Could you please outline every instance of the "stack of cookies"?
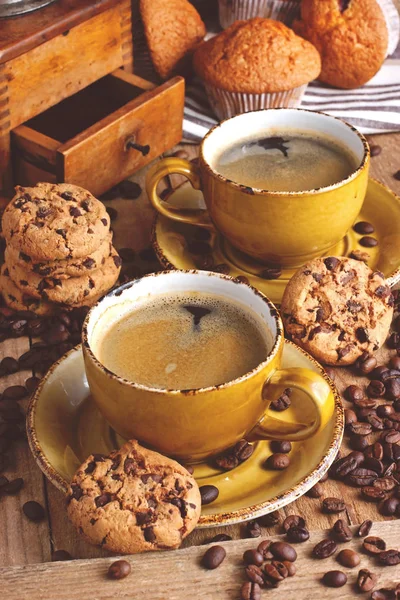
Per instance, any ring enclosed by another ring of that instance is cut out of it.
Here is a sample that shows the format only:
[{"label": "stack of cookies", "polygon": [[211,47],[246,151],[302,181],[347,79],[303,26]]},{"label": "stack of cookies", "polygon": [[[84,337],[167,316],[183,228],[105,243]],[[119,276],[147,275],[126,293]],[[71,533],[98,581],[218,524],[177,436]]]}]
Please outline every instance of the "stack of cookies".
[{"label": "stack of cookies", "polygon": [[7,305],[16,310],[29,310],[39,314],[51,314],[60,307],[64,309],[92,305],[112,287],[118,279],[122,261],[112,244],[112,234],[110,230],[110,220],[104,205],[87,191],[71,184],[59,184],[41,183],[33,188],[16,187],[16,194],[4,211],[2,227],[6,243],[5,260],[0,272],[0,288]]}]

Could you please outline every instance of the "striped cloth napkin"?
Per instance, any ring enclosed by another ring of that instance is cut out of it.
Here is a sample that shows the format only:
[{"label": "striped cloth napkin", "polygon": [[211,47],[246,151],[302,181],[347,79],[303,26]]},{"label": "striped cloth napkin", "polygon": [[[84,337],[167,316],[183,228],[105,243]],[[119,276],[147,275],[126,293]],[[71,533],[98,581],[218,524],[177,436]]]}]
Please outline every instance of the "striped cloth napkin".
[{"label": "striped cloth napkin", "polygon": [[[310,84],[307,89],[300,108],[317,111],[321,111],[343,119],[357,127],[363,133],[369,134],[400,131],[400,47],[393,57],[387,59],[378,74],[363,87],[353,90],[346,90],[336,89],[317,82]],[[197,143],[217,121],[209,106],[205,92],[200,81],[194,79],[187,87],[184,120],[184,141]]]}]

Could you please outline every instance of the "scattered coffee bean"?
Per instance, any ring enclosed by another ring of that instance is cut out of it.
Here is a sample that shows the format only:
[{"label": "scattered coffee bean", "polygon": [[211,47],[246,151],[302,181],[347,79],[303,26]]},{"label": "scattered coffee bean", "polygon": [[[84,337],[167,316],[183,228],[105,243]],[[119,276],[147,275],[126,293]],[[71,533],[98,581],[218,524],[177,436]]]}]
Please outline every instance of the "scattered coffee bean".
[{"label": "scattered coffee bean", "polygon": [[279,561],[272,561],[271,563],[267,563],[264,567],[264,573],[266,578],[271,581],[275,583],[283,580],[288,576],[288,571],[284,563]]},{"label": "scattered coffee bean", "polygon": [[366,520],[361,523],[361,524],[358,529],[357,534],[358,537],[365,538],[370,533],[373,523],[371,520]]},{"label": "scattered coffee bean", "polygon": [[24,504],[22,508],[25,515],[28,519],[35,522],[39,522],[45,518],[45,512],[43,508],[40,504],[35,501],[29,501]]},{"label": "scattered coffee bean", "polygon": [[371,596],[371,600],[397,600],[396,597],[395,591],[387,588],[382,588],[374,591]]},{"label": "scattered coffee bean", "polygon": [[41,380],[37,377],[33,376],[28,378],[25,381],[25,386],[30,396],[31,395],[36,391],[36,390]]},{"label": "scattered coffee bean", "polygon": [[106,210],[110,218],[110,220],[111,222],[115,220],[116,219],[118,215],[118,211],[115,208],[111,207],[107,207]]},{"label": "scattered coffee bean", "polygon": [[243,557],[243,561],[247,564],[250,565],[250,564],[258,566],[262,565],[264,561],[263,555],[257,550],[251,549],[244,551]]},{"label": "scattered coffee bean", "polygon": [[357,422],[357,416],[355,412],[353,410],[349,409],[345,409],[345,424],[346,426],[352,423]]},{"label": "scattered coffee bean", "polygon": [[241,600],[261,600],[261,590],[260,586],[256,583],[250,582],[246,582],[242,585],[241,592]]},{"label": "scattered coffee bean", "polygon": [[367,394],[373,397],[381,397],[385,395],[385,393],[386,389],[384,384],[379,380],[372,380],[366,388]]},{"label": "scattered coffee bean", "polygon": [[200,493],[201,497],[201,501],[202,505],[206,505],[211,503],[216,500],[219,494],[219,492],[218,488],[212,485],[204,485],[199,488]]},{"label": "scattered coffee bean", "polygon": [[295,564],[291,562],[287,561],[283,561],[283,563],[286,567],[288,572],[288,576],[291,577],[295,575],[297,570]]},{"label": "scattered coffee bean", "polygon": [[368,553],[373,555],[378,554],[386,550],[386,544],[384,540],[378,537],[374,536],[369,536],[364,539],[363,544],[363,549]]},{"label": "scattered coffee bean", "polygon": [[322,511],[328,514],[333,514],[343,512],[346,508],[346,506],[343,500],[331,497],[327,498],[325,498],[322,503]]},{"label": "scattered coffee bean", "polygon": [[350,401],[353,402],[356,400],[361,400],[365,398],[365,395],[362,389],[358,386],[354,385],[351,385],[346,388],[345,393],[346,398]]},{"label": "scattered coffee bean", "polygon": [[370,247],[374,247],[378,245],[378,241],[376,238],[369,236],[365,236],[359,239],[359,244],[365,247],[372,248]]},{"label": "scattered coffee bean", "polygon": [[375,487],[385,492],[389,492],[395,488],[396,484],[396,483],[393,478],[389,477],[382,477],[384,478],[377,479],[374,483],[374,487]]},{"label": "scattered coffee bean", "polygon": [[362,488],[361,492],[364,499],[368,501],[375,502],[379,502],[386,499],[386,494],[384,490],[378,488],[378,487],[371,486],[367,486]]},{"label": "scattered coffee bean", "polygon": [[15,385],[7,388],[3,391],[3,399],[7,398],[13,400],[18,400],[22,399],[28,395],[27,388],[26,390],[25,386],[19,385]]},{"label": "scattered coffee bean", "polygon": [[238,442],[231,448],[220,455],[215,459],[217,466],[225,470],[230,470],[234,468],[246,460],[252,455],[254,450],[254,446],[243,439]]},{"label": "scattered coffee bean", "polygon": [[400,502],[397,498],[393,497],[394,498],[389,498],[383,501],[379,508],[380,513],[385,516],[392,516],[396,514],[396,511],[400,503]]},{"label": "scattered coffee bean", "polygon": [[19,369],[18,363],[16,359],[12,357],[4,357],[0,362],[0,376],[5,375],[12,374],[16,373]]},{"label": "scattered coffee bean", "polygon": [[354,450],[361,451],[368,447],[369,443],[367,438],[356,434],[352,434],[349,441],[350,447]]},{"label": "scattered coffee bean", "polygon": [[114,562],[109,566],[107,575],[110,579],[117,580],[123,579],[129,575],[131,571],[131,567],[130,563],[126,560],[118,560]]},{"label": "scattered coffee bean", "polygon": [[370,147],[370,151],[371,157],[374,157],[380,155],[382,151],[382,147],[380,145],[376,144],[371,144]]},{"label": "scattered coffee bean", "polygon": [[390,417],[395,411],[394,407],[391,405],[382,405],[378,406],[376,411],[378,416],[382,418],[390,418]]},{"label": "scattered coffee bean", "polygon": [[13,495],[18,493],[22,488],[24,484],[24,480],[21,478],[17,478],[15,479],[10,481],[1,487],[2,492],[8,495]]},{"label": "scattered coffee bean", "polygon": [[368,222],[364,221],[360,221],[353,226],[353,230],[357,232],[358,234],[363,235],[374,233],[374,228],[372,224]]},{"label": "scattered coffee bean", "polygon": [[318,483],[315,485],[309,490],[306,493],[307,496],[313,498],[319,498],[323,496],[323,486],[319,483]]},{"label": "scattered coffee bean", "polygon": [[265,515],[264,515],[258,519],[259,522],[262,526],[267,527],[272,527],[278,524],[280,519],[279,520],[279,515],[278,511],[274,511],[270,513]]},{"label": "scattered coffee bean", "polygon": [[121,196],[125,198],[134,200],[140,197],[142,190],[141,186],[137,183],[129,180],[124,180],[118,185],[118,189]]},{"label": "scattered coffee bean", "polygon": [[337,588],[344,586],[347,582],[347,576],[344,572],[337,570],[333,570],[326,573],[325,574],[322,579],[323,583],[328,587]]},{"label": "scattered coffee bean", "polygon": [[[395,370],[399,370],[400,372],[400,358],[399,356],[395,356],[390,358],[389,365],[390,369]],[[400,315],[396,318],[395,323],[395,327],[396,331],[400,333]]]},{"label": "scattered coffee bean", "polygon": [[57,550],[52,552],[51,557],[51,561],[53,562],[66,561],[73,560],[73,559],[70,553],[65,550],[60,549],[62,550]]},{"label": "scattered coffee bean", "polygon": [[397,332],[392,332],[389,336],[386,341],[387,346],[392,349],[397,349],[400,345],[400,334]]},{"label": "scattered coffee bean", "polygon": [[269,408],[275,411],[281,412],[285,410],[290,407],[291,403],[290,397],[292,393],[292,388],[286,388],[281,396],[275,400],[272,401]]},{"label": "scattered coffee bean", "polygon": [[250,582],[255,583],[262,586],[264,583],[264,578],[263,573],[259,567],[255,565],[248,565],[245,570],[246,577],[247,577]]},{"label": "scattered coffee bean", "polygon": [[318,559],[323,559],[327,558],[336,552],[337,548],[335,541],[328,539],[324,539],[318,543],[313,549],[313,556]]},{"label": "scattered coffee bean", "polygon": [[304,527],[294,526],[289,529],[287,533],[287,538],[289,542],[294,543],[301,543],[305,542],[309,539],[310,535],[308,530]]},{"label": "scattered coffee bean", "polygon": [[247,522],[245,526],[245,533],[246,537],[255,538],[260,537],[261,533],[261,528],[259,524],[256,520],[252,520],[252,521]]},{"label": "scattered coffee bean", "polygon": [[210,570],[216,569],[222,563],[226,556],[226,550],[221,546],[216,545],[208,549],[203,556],[201,562],[202,566]]},{"label": "scattered coffee bean", "polygon": [[5,454],[0,454],[0,473],[1,473],[6,470],[9,466],[9,461],[10,463],[8,456]]},{"label": "scattered coffee bean", "polygon": [[353,537],[352,532],[348,525],[347,525],[343,519],[338,519],[335,523],[332,528],[332,533],[336,540],[337,541],[343,543],[350,541]]},{"label": "scattered coffee bean", "polygon": [[336,558],[339,563],[343,566],[349,568],[354,568],[360,564],[360,558],[358,554],[354,551],[350,549],[345,549],[340,551]]},{"label": "scattered coffee bean", "polygon": [[269,469],[276,470],[284,470],[290,465],[290,461],[289,457],[285,454],[280,453],[278,454],[273,454],[265,461],[264,466]]},{"label": "scattered coffee bean", "polygon": [[372,426],[368,423],[357,422],[355,423],[351,423],[347,428],[350,433],[352,433],[356,435],[364,436],[369,435],[372,431]]},{"label": "scattered coffee bean", "polygon": [[273,558],[273,554],[270,551],[271,544],[274,543],[270,540],[263,540],[259,545],[257,549],[257,550],[262,556],[264,560],[269,560]]},{"label": "scattered coffee bean", "polygon": [[230,273],[230,266],[224,262],[213,267],[213,271],[220,274],[229,275]]},{"label": "scattered coffee bean", "polygon": [[400,170],[398,170],[398,171],[394,173],[393,177],[397,180],[400,180]]},{"label": "scattered coffee bean", "polygon": [[257,274],[257,275],[263,279],[270,280],[278,279],[281,276],[282,272],[282,268],[278,265],[270,265]]},{"label": "scattered coffee bean", "polygon": [[384,551],[382,551],[378,556],[378,560],[382,565],[387,566],[394,566],[400,564],[400,551],[392,549]]},{"label": "scattered coffee bean", "polygon": [[371,356],[367,353],[363,353],[356,362],[356,365],[359,371],[363,374],[368,374],[370,373],[376,368],[377,364],[377,359],[373,356]]},{"label": "scattered coffee bean", "polygon": [[209,540],[205,542],[206,544],[213,543],[223,542],[232,540],[232,537],[226,534],[222,533],[220,534],[218,534]]},{"label": "scattered coffee bean", "polygon": [[372,590],[375,586],[379,578],[373,573],[367,569],[361,569],[358,574],[357,585],[358,589],[362,592],[368,592]]},{"label": "scattered coffee bean", "polygon": [[283,531],[286,533],[293,527],[305,527],[306,523],[304,519],[299,515],[288,515],[290,516],[286,517],[282,524]]},{"label": "scattered coffee bean", "polygon": [[288,453],[292,450],[292,446],[291,442],[287,441],[271,441],[270,444],[271,449],[273,453]]},{"label": "scattered coffee bean", "polygon": [[371,486],[378,477],[378,474],[374,471],[364,468],[357,468],[348,475],[347,475],[345,480],[347,484],[354,487],[358,487]]},{"label": "scattered coffee bean", "polygon": [[273,542],[270,547],[270,551],[275,558],[281,561],[285,561],[294,562],[297,558],[297,554],[294,548],[289,544],[285,542]]}]

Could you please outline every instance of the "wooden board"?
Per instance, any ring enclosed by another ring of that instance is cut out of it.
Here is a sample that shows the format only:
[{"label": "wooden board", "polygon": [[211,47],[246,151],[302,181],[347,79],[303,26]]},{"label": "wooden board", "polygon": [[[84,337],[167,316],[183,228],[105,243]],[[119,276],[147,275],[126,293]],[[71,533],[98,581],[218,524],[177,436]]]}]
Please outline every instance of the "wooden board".
[{"label": "wooden board", "polygon": [[[245,550],[256,548],[261,538],[254,540],[243,540],[222,543],[227,553],[224,562],[215,570],[205,570],[200,563],[206,548],[202,547],[167,552],[146,554],[128,557],[132,571],[126,579],[113,582],[107,578],[108,567],[115,559],[84,560],[4,569],[0,569],[1,592],[6,600],[80,600],[84,598],[95,598],[99,600],[110,600],[115,598],[157,600],[185,600],[192,598],[227,600],[239,599],[241,586],[246,581],[242,557]],[[339,544],[339,549],[350,548],[360,553],[361,562],[359,567],[347,569],[340,566],[334,556],[323,560],[312,559],[311,554],[313,546],[328,535],[325,531],[313,531],[307,543],[296,545],[298,557],[295,564],[297,570],[296,575],[283,581],[278,588],[265,590],[262,596],[275,600],[284,598],[301,600],[320,599],[350,600],[357,597],[355,585],[359,568],[366,568],[379,575],[378,587],[393,586],[400,582],[400,565],[393,567],[380,567],[373,558],[364,554],[361,549],[362,539],[354,538],[348,544]],[[388,548],[397,547],[400,538],[389,523],[380,523],[373,526],[372,534],[384,538]],[[347,573],[348,583],[340,589],[327,588],[320,582],[325,572],[338,569]],[[284,536],[274,536],[274,540],[285,540]]]},{"label": "wooden board", "polygon": [[[76,559],[104,556],[104,552],[82,541],[67,520],[63,496],[43,477],[31,458],[27,445],[18,447],[17,463],[7,475],[14,476],[24,472],[27,486],[23,496],[1,498],[0,506],[0,565],[23,565],[43,562],[48,559],[53,549],[66,549]],[[115,232],[115,241],[117,248],[130,246],[137,252],[149,245],[154,214],[144,191],[136,201],[118,198],[105,203],[117,209],[119,215],[112,225]],[[382,145],[382,153],[372,159],[372,174],[400,194],[400,182],[394,179],[392,175],[400,169],[399,156],[400,135],[380,135],[373,138],[371,142]],[[346,501],[347,510],[343,516],[349,524],[359,523],[368,517],[380,522],[386,518],[378,513],[376,506],[361,500],[359,491],[336,481],[330,480],[324,483],[324,495],[340,497]],[[338,517],[322,513],[320,500],[303,497],[279,512],[281,521],[287,514],[302,514],[306,520],[310,529],[321,530],[330,527]],[[243,527],[239,525],[208,530],[196,530],[183,542],[186,547],[200,544],[217,533],[226,532],[237,540],[243,536]],[[27,499],[36,499],[48,510],[48,519],[38,526],[21,517],[21,506]],[[0,343],[0,357],[8,355],[18,356],[24,351],[18,344],[27,344],[28,340],[15,340]],[[335,381],[341,390],[356,380],[353,372],[347,369],[336,369]],[[0,380],[0,392],[13,382],[22,381],[26,375],[17,374]],[[108,586],[106,598],[113,598],[124,589],[125,583],[119,583],[117,588]],[[392,519],[388,527],[400,540],[400,521]],[[146,168],[131,178],[144,189]],[[136,595],[131,588],[124,596],[130,599],[140,597],[154,599],[151,593]],[[196,146],[182,146],[190,159],[197,154]],[[263,528],[263,536],[275,535],[280,531],[276,528]],[[101,579],[104,583],[104,569],[102,565],[99,571],[90,572],[89,581],[97,581],[93,574],[101,572]],[[231,598],[237,597],[238,584],[231,584]],[[86,573],[86,566],[76,569],[77,562],[66,568]],[[47,572],[54,567],[43,566],[36,568],[35,573]],[[179,176],[172,176],[169,183],[175,187],[180,181]],[[328,597],[345,598],[340,590]],[[150,578],[153,582],[157,574],[157,569],[152,562],[153,574]],[[140,558],[144,563],[151,559],[148,555]],[[18,570],[18,578],[22,581],[23,570]],[[185,576],[191,580],[191,566]],[[165,593],[163,598],[179,598]],[[159,554],[150,560],[159,560],[163,555]],[[73,600],[74,589],[71,593],[67,600]],[[188,589],[195,598],[197,592]],[[299,580],[294,578],[293,583],[299,584]],[[325,588],[318,586],[318,593]],[[179,556],[171,552],[168,556]],[[197,576],[197,586],[201,581]],[[34,590],[34,584],[28,588]],[[312,568],[316,568],[313,561]],[[389,569],[388,573],[395,573]]]}]

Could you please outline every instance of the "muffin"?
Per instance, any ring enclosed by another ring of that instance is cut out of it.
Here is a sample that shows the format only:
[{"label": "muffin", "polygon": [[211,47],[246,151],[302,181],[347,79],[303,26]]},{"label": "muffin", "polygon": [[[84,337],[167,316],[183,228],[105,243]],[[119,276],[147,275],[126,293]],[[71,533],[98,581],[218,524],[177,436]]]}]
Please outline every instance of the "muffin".
[{"label": "muffin", "polygon": [[190,63],[191,53],[204,37],[206,32],[205,26],[200,16],[194,7],[186,0],[144,0],[140,0],[140,10],[146,39],[152,61],[157,72],[164,80],[179,72],[184,71],[186,64]]},{"label": "muffin", "polygon": [[300,6],[301,0],[219,0],[219,19],[222,28],[226,29],[233,23],[238,20],[243,20],[258,17],[270,18],[281,21],[289,25],[300,14]]},{"label": "muffin", "polygon": [[312,44],[301,38],[282,23],[267,19],[255,18],[247,21],[237,21],[227,29],[199,46],[194,55],[194,68],[198,76],[203,80],[211,106],[218,118],[223,119],[245,112],[267,108],[286,107],[298,107],[308,83],[319,75],[321,66],[319,53]]},{"label": "muffin", "polygon": [[377,0],[330,0],[303,0],[301,7],[301,20],[294,22],[293,27],[297,33],[314,44],[321,54],[322,67],[319,79],[323,82],[339,88],[352,89],[363,85],[371,79],[378,71],[382,65],[387,54],[388,44],[388,31],[384,15]]},{"label": "muffin", "polygon": [[399,43],[400,37],[400,19],[399,12],[395,4],[392,0],[377,0],[381,8],[384,15],[389,36],[387,54],[388,56],[392,55],[395,51]]}]

